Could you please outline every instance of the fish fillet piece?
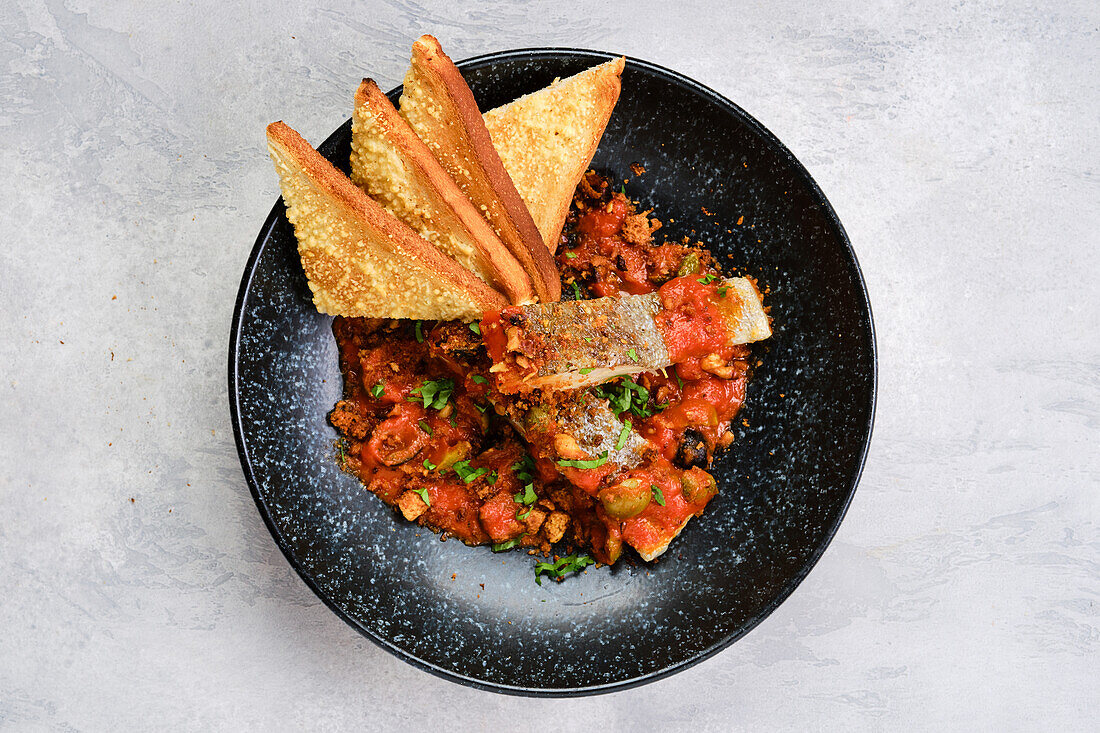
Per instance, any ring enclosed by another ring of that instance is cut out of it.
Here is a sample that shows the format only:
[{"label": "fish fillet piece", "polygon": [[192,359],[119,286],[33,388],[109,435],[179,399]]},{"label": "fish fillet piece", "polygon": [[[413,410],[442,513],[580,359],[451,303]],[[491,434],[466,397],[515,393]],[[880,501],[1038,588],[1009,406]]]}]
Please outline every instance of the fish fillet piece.
[{"label": "fish fillet piece", "polygon": [[[491,369],[497,376],[497,388],[503,393],[515,393],[532,389],[553,390],[581,389],[615,378],[668,367],[675,363],[675,349],[671,350],[667,330],[662,327],[660,315],[666,310],[659,293],[540,304],[507,308],[487,314],[482,323],[482,331],[494,365]],[[732,278],[716,283],[710,301],[725,330],[727,346],[754,342],[770,337],[771,330],[758,290],[748,278]]]}]

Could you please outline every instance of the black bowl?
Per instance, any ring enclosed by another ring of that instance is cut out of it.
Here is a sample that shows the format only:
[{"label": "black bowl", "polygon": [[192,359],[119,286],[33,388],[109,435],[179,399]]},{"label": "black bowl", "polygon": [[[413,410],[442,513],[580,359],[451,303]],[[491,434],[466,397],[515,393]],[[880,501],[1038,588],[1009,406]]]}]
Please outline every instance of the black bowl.
[{"label": "black bowl", "polygon": [[[721,492],[654,565],[626,558],[612,568],[590,569],[561,583],[534,584],[533,559],[521,551],[498,554],[439,538],[401,519],[335,465],[334,432],[325,419],[342,389],[330,319],[313,308],[282,202],[277,202],[261,231],[243,275],[229,342],[229,394],[236,439],[246,478],[265,521],[292,566],[327,605],[363,634],[404,660],[454,681],[493,691],[538,695],[607,692],[670,675],[725,648],[760,622],[790,594],[820,557],[843,517],[860,475],[871,432],[876,388],[876,358],[870,307],[855,257],[833,209],[807,172],[779,141],[739,107],[689,78],[631,58],[623,75],[623,92],[592,166],[626,179],[634,162],[646,169],[627,184],[627,192],[666,223],[666,236],[701,238],[729,267],[758,277],[775,321],[774,337],[760,350],[737,441],[715,465]],[[608,53],[543,49],[504,52],[471,59],[459,64],[482,109],[488,109],[609,58]],[[350,120],[319,148],[346,171],[350,146]]]}]

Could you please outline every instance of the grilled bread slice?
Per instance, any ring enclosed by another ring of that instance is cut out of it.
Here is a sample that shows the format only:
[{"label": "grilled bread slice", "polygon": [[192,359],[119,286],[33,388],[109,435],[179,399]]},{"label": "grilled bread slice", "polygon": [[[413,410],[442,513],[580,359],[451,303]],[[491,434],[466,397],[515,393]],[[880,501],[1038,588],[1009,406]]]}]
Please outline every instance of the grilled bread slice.
[{"label": "grilled bread slice", "polygon": [[550,252],[556,252],[562,228],[576,187],[589,166],[620,93],[624,59],[620,57],[563,80],[485,113],[484,120],[500,158],[529,210]]},{"label": "grilled bread slice", "polygon": [[410,66],[405,76],[400,105],[400,113],[442,166],[485,217],[499,238],[520,263],[529,276],[540,301],[548,302],[560,300],[561,285],[559,272],[528,209],[507,172],[495,148],[472,93],[457,68],[433,36],[424,35],[413,44]]},{"label": "grilled bread slice", "polygon": [[275,122],[267,127],[268,148],[278,174],[289,221],[293,224],[303,265],[317,310],[332,315],[440,320],[479,318],[485,309],[505,305],[505,298],[430,244],[371,199],[283,122]]},{"label": "grilled bread slice", "polygon": [[356,92],[352,133],[351,178],[357,185],[431,243],[490,285],[501,291],[513,303],[533,303],[535,294],[530,278],[478,211],[373,81],[365,78]]}]

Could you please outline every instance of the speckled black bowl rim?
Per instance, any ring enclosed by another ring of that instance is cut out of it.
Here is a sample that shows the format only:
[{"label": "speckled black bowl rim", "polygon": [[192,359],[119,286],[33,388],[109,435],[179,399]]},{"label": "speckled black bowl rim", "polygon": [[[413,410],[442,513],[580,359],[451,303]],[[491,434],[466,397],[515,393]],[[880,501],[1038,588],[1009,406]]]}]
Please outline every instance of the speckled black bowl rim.
[{"label": "speckled black bowl rim", "polygon": [[[662,679],[694,665],[724,650],[757,626],[791,595],[814,567],[834,537],[851,503],[864,468],[872,436],[878,389],[878,353],[870,302],[862,272],[846,232],[829,201],[806,169],[774,134],[736,104],[708,87],[670,69],[627,55],[628,63],[694,91],[737,118],[789,161],[793,173],[800,178],[818,199],[845,250],[865,309],[872,364],[870,405],[863,448],[850,481],[848,496],[834,524],[828,528],[824,540],[797,574],[790,579],[780,593],[737,631],[689,658],[637,677],[608,684],[583,687],[551,689],[499,684],[459,674],[417,658],[363,627],[341,609],[322,591],[293,554],[277,527],[261,495],[244,440],[239,402],[238,360],[243,308],[258,261],[277,221],[286,210],[281,198],[275,203],[258,236],[246,265],[237,297],[231,327],[228,355],[228,392],[234,436],[243,471],[254,500],[265,523],[286,559],[306,584],[335,614],[374,643],[411,665],[453,682],[492,692],[535,697],[560,697],[601,694],[623,690]],[[545,47],[510,50],[480,55],[458,62],[460,69],[477,68],[505,60],[534,60],[553,57],[587,58],[599,63],[621,55],[584,49]],[[339,134],[339,127],[324,144]],[[399,87],[389,93],[392,98]]]}]

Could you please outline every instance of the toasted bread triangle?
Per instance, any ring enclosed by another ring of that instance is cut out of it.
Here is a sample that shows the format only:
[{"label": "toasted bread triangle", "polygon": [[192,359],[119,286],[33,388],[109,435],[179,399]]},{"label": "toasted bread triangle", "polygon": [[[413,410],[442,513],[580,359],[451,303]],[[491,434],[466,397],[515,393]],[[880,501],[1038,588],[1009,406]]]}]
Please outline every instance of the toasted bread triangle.
[{"label": "toasted bread triangle", "polygon": [[552,255],[496,151],[472,93],[461,74],[433,36],[424,35],[413,44],[410,66],[405,76],[400,105],[400,113],[442,166],[485,217],[501,240],[530,276],[540,302],[558,301],[561,291],[560,276]]},{"label": "toasted bread triangle", "polygon": [[364,79],[356,92],[352,132],[351,177],[364,191],[423,237],[483,280],[503,293],[513,303],[529,303],[535,300],[535,290],[525,270],[502,242],[479,211],[442,167],[425,144],[398,113],[388,98],[372,80]]},{"label": "toasted bread triangle", "polygon": [[621,90],[621,75],[625,61],[620,57],[563,80],[485,113],[484,120],[500,158],[529,210],[550,252],[556,251],[562,229],[575,189],[591,162]]},{"label": "toasted bread triangle", "polygon": [[283,198],[298,241],[298,249],[316,307],[323,313],[356,317],[410,318],[431,320],[476,319],[486,309],[506,305],[505,299],[375,203],[286,124],[277,121],[267,127],[268,148],[279,176]]}]

